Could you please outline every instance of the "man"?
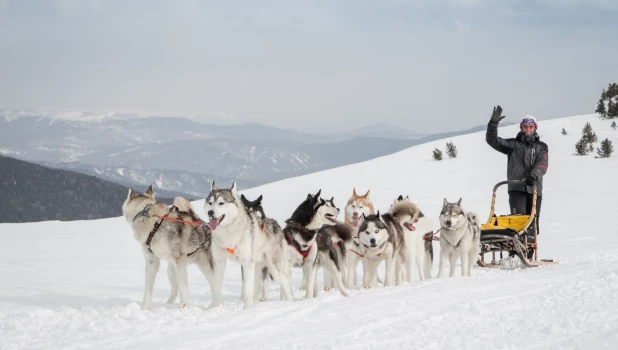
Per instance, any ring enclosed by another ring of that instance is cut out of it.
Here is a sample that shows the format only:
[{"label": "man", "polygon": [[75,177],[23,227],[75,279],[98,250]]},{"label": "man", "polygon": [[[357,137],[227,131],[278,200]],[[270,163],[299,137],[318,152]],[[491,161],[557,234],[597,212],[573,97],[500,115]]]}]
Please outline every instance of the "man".
[{"label": "man", "polygon": [[541,141],[537,132],[538,125],[535,116],[525,116],[520,123],[520,131],[515,138],[505,139],[498,137],[498,124],[506,116],[502,116],[502,107],[496,106],[493,111],[486,133],[486,142],[494,149],[507,155],[508,159],[507,166],[507,180],[520,180],[525,179],[525,183],[508,184],[509,202],[512,214],[519,214],[530,215],[532,208],[532,200],[533,186],[536,182],[537,190],[536,215],[537,234],[538,233],[540,212],[542,199],[543,177],[546,173],[548,168],[548,146]]}]

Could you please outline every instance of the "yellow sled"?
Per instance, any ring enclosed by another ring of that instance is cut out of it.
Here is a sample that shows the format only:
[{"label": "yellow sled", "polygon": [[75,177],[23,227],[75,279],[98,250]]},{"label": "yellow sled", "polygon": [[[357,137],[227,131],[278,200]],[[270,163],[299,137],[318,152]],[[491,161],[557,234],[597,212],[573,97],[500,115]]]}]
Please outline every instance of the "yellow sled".
[{"label": "yellow sled", "polygon": [[[537,197],[536,184],[533,188],[533,196],[532,209],[530,215],[509,215],[495,216],[495,210],[496,192],[499,187],[505,184],[512,183],[521,183],[526,181],[520,180],[502,181],[494,186],[493,191],[490,214],[487,223],[480,226],[481,232],[480,242],[481,246],[480,256],[476,263],[483,267],[495,267],[500,265],[496,258],[496,253],[499,253],[501,259],[504,251],[507,255],[511,252],[515,252],[525,267],[533,267],[558,263],[548,259],[538,260],[538,227],[536,223],[536,203]],[[486,262],[484,256],[488,253],[492,253],[492,262]]]}]

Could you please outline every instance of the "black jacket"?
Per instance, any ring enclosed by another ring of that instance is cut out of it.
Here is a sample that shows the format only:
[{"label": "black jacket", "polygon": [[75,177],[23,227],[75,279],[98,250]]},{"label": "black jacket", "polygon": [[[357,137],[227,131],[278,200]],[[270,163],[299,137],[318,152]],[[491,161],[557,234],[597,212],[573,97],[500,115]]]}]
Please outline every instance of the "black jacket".
[{"label": "black jacket", "polygon": [[[518,180],[525,179],[529,173],[536,175],[537,195],[542,197],[543,181],[543,177],[546,173],[548,168],[548,146],[540,140],[537,132],[527,137],[522,131],[514,138],[505,139],[498,137],[498,123],[489,122],[486,134],[486,141],[491,147],[508,156],[507,171],[507,180]],[[532,193],[532,187],[522,183],[520,184],[508,184],[508,192],[513,190]]]}]

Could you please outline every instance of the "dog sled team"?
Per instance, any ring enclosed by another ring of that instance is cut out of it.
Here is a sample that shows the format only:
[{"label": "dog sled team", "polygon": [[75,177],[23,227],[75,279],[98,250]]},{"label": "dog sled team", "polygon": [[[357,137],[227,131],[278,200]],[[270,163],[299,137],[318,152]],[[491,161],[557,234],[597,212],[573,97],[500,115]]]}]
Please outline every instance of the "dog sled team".
[{"label": "dog sled team", "polygon": [[[361,196],[354,190],[344,209],[343,221],[337,221],[341,210],[334,204],[334,198],[327,199],[320,191],[305,197],[282,225],[267,216],[262,205],[262,195],[253,201],[238,193],[234,182],[230,188],[219,189],[213,181],[210,193],[205,200],[204,213],[208,220],[203,222],[188,200],[178,196],[171,207],[156,200],[151,186],[144,194],[135,193],[131,188],[122,207],[123,215],[132,229],[136,240],[140,243],[146,264],[143,310],[150,307],[155,278],[162,259],[168,263],[167,275],[172,289],[167,303],[173,303],[179,293],[181,308],[189,304],[187,265],[196,264],[209,282],[213,298],[210,307],[222,305],[222,287],[228,259],[241,265],[242,287],[241,296],[246,309],[259,301],[268,299],[269,285],[271,279],[280,284],[280,300],[293,301],[292,268],[302,268],[302,285],[296,287],[304,290],[306,299],[318,295],[318,271],[323,271],[323,289],[337,288],[343,296],[348,296],[348,288],[374,288],[380,283],[388,287],[430,278],[433,261],[433,224],[417,205],[406,196],[399,195],[385,212],[375,211],[370,198],[370,190]],[[457,260],[461,261],[462,276],[469,276],[479,254],[480,236],[479,222],[475,213],[464,211],[461,200],[453,203],[444,200],[440,217],[440,256],[438,277],[443,277],[448,264],[450,277],[454,276]],[[386,274],[378,276],[378,267],[384,261]],[[359,262],[362,266],[362,275],[356,274]]]}]

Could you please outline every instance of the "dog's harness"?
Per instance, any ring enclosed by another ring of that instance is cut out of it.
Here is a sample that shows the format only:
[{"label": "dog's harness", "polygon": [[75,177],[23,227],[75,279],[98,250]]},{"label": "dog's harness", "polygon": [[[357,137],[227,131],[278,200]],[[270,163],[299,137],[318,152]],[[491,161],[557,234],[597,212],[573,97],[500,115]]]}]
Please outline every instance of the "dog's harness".
[{"label": "dog's harness", "polygon": [[292,221],[289,221],[283,231],[285,235],[286,240],[290,245],[294,247],[297,252],[305,259],[309,254],[311,250],[312,245],[305,251],[301,248],[297,241],[292,238],[289,228],[292,227],[302,231],[311,233],[312,231],[317,233],[316,239],[316,243],[320,238],[322,234],[316,231],[318,230],[309,230],[297,223]]},{"label": "dog's harness", "polygon": [[[163,221],[170,221],[183,223],[194,226],[206,226],[206,224],[203,220],[197,221],[187,221],[169,217],[170,213],[178,209],[176,206],[172,205],[167,215],[163,216],[159,216],[159,220],[155,224],[153,228],[150,232],[148,237],[145,243],[149,251],[152,253],[150,246],[151,242],[161,225]],[[144,207],[145,208],[135,216],[133,221],[143,216],[146,217],[151,217],[148,213],[152,205],[149,204]],[[197,249],[187,255],[187,257],[191,256],[204,247],[207,241],[205,241],[199,245]]]},{"label": "dog's harness", "polygon": [[[354,244],[359,248],[361,247],[360,239],[358,237],[354,237],[353,235],[352,239]],[[367,247],[365,250],[365,254],[362,254],[352,249],[348,249],[357,255],[362,258],[364,258],[367,251]],[[358,240],[358,242],[355,241]],[[359,251],[361,250],[359,249],[358,249]]]},{"label": "dog's harness", "polygon": [[439,241],[439,239],[441,238],[434,236],[442,230],[440,229],[436,230],[438,231],[432,232],[431,231],[425,234],[424,233],[423,239],[427,241]]},{"label": "dog's harness", "polygon": [[[235,255],[235,248],[224,248],[227,252],[233,255]],[[266,223],[264,222],[262,225],[262,232],[265,232],[267,227]]]}]

